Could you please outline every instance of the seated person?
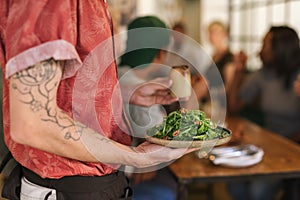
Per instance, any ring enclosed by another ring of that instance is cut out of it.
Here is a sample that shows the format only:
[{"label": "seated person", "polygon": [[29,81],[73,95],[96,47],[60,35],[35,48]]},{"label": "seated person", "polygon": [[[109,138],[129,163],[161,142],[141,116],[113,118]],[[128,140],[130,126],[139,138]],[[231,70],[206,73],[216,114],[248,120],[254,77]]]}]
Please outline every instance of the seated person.
[{"label": "seated person", "polygon": [[[290,138],[300,130],[300,102],[298,97],[293,90],[293,83],[296,79],[296,77],[300,70],[300,50],[298,34],[291,27],[284,26],[271,27],[264,38],[262,48],[259,54],[263,65],[261,69],[253,73],[239,86],[239,80],[243,75],[241,70],[237,69],[234,83],[229,96],[229,107],[232,112],[237,112],[246,105],[252,102],[258,97],[260,97],[259,104],[262,110],[264,118],[264,127],[283,136]],[[266,180],[258,179],[244,184],[239,182],[230,184],[229,188],[234,199],[249,199],[264,200],[273,199],[281,183],[281,180]]]},{"label": "seated person", "polygon": [[[170,32],[166,30],[166,24],[156,17],[152,16],[147,16],[134,19],[128,26],[128,30],[127,45],[125,54],[121,56],[119,68],[118,67],[120,84],[133,84],[142,83],[148,80],[159,77],[168,75],[169,67],[163,65],[166,55],[166,51],[162,49],[169,44],[170,36]],[[133,199],[137,200],[141,199],[142,200],[152,199],[159,200],[171,200],[176,199],[177,188],[176,181],[167,167],[155,171],[144,173],[136,173],[131,175],[130,178],[133,179],[133,191],[134,195]],[[163,107],[159,105],[154,105],[149,108],[145,107],[128,104],[124,106],[133,129],[133,133],[135,137],[134,142],[138,145],[143,139],[145,135],[135,135],[135,133],[145,133],[146,130],[159,123],[161,123],[165,114]],[[136,44],[137,40],[144,42],[151,37],[156,48],[143,48],[143,44]],[[146,29],[151,27],[161,28],[163,30],[151,32],[151,35],[147,35],[147,30]],[[145,28],[145,34],[135,34],[135,31],[139,31],[142,29],[135,29],[137,28]],[[141,45],[141,48],[131,51],[131,47],[134,43],[137,45]],[[159,78],[155,80],[160,80]]]}]

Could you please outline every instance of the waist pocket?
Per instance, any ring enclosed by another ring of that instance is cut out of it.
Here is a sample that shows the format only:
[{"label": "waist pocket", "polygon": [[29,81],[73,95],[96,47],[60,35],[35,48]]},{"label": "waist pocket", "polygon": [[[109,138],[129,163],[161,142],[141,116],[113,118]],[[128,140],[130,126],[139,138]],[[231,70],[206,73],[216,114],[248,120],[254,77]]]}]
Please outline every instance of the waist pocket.
[{"label": "waist pocket", "polygon": [[21,191],[21,200],[30,200],[35,199],[52,200],[56,200],[56,190],[54,189],[49,188],[37,185],[29,181],[24,177],[22,178]]}]

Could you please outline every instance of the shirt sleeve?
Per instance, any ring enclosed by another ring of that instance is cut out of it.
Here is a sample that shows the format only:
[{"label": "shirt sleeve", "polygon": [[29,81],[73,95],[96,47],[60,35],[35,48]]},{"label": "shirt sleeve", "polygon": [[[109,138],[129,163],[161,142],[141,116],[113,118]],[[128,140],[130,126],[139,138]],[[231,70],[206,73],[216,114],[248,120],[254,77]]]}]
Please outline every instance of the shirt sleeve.
[{"label": "shirt sleeve", "polygon": [[27,0],[15,1],[9,5],[9,10],[7,20],[7,25],[4,33],[5,37],[6,69],[6,78],[17,72],[41,61],[52,58],[59,60],[65,60],[64,78],[74,75],[75,73],[81,65],[81,60],[75,48],[77,38],[76,34],[77,30],[76,5],[76,0],[48,0],[44,1]]},{"label": "shirt sleeve", "polygon": [[0,11],[0,65],[1,67],[5,66],[5,57],[4,40],[4,31],[6,26],[7,18],[7,13],[9,2],[7,1],[3,1],[1,2]]}]

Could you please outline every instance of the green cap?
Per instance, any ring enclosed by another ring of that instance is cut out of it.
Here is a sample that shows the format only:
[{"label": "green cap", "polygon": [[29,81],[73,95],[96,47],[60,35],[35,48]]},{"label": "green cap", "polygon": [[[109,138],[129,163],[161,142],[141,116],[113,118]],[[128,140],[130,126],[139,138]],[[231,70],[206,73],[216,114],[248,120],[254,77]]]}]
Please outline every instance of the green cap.
[{"label": "green cap", "polygon": [[[133,20],[128,26],[128,31],[126,47],[126,53],[121,56],[121,60],[120,65],[125,65],[129,66],[133,68],[138,66],[147,65],[152,62],[155,57],[159,52],[160,48],[164,47],[168,45],[170,41],[170,32],[165,23],[158,18],[154,16],[146,16],[142,17],[139,17]],[[154,48],[148,48],[152,46]]]}]

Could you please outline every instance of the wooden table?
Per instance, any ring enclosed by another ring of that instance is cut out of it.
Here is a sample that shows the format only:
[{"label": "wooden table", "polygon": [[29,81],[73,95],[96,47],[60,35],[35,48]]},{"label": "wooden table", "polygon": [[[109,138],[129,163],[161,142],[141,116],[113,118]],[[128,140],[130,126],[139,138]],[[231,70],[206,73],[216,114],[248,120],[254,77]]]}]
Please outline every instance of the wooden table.
[{"label": "wooden table", "polygon": [[196,181],[208,182],[225,181],[253,179],[258,177],[279,178],[284,178],[282,179],[300,177],[300,146],[293,142],[277,134],[264,129],[259,126],[244,119],[236,117],[232,117],[227,119],[228,128],[234,132],[238,128],[242,128],[244,134],[241,143],[246,144],[253,144],[264,149],[264,156],[261,162],[253,166],[242,168],[232,168],[213,165],[208,159],[200,159],[194,152],[186,155],[176,161],[169,166],[177,179],[181,187],[189,183]]}]

